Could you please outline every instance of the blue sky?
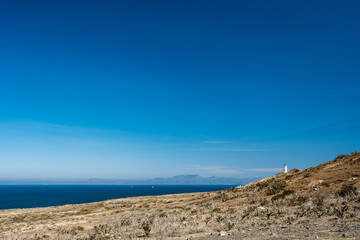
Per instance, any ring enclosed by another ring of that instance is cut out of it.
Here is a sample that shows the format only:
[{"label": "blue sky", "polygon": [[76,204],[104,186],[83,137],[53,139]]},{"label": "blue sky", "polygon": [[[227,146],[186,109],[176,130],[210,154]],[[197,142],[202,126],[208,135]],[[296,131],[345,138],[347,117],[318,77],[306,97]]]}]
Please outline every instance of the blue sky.
[{"label": "blue sky", "polygon": [[0,178],[123,178],[140,179],[158,176],[167,177],[179,174],[199,174],[203,176],[260,177],[273,175],[286,161],[290,167],[306,168],[330,160],[338,154],[358,151],[360,146],[360,18],[358,1],[132,1],[5,1],[0,1]]}]

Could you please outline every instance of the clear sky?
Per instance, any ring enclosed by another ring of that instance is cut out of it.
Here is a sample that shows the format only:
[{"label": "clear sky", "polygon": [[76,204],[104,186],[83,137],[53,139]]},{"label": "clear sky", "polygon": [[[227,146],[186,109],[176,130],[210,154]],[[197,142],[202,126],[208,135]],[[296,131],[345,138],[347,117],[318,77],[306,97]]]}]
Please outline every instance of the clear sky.
[{"label": "clear sky", "polygon": [[255,1],[167,0],[91,1],[63,0],[39,1],[1,0],[0,8],[0,178],[122,178],[139,179],[155,177],[168,177],[179,174],[199,174],[203,176],[258,177],[272,175],[287,162],[290,168],[306,168],[333,159],[338,153],[350,153],[360,149],[360,1]]}]

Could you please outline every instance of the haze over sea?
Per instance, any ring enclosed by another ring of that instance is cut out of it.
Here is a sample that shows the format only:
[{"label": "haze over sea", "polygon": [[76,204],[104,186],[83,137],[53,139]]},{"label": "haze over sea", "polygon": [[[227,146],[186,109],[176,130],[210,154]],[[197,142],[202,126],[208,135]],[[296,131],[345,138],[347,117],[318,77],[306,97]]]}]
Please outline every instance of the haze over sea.
[{"label": "haze over sea", "polygon": [[22,185],[10,186],[0,185],[0,209],[26,208],[55,206],[69,204],[76,204],[94,202],[112,199],[139,196],[148,196],[168,194],[199,192],[216,191],[230,188],[233,186],[227,185],[158,185],[154,186],[148,185],[136,185],[132,186],[128,185],[38,185],[26,186]]}]

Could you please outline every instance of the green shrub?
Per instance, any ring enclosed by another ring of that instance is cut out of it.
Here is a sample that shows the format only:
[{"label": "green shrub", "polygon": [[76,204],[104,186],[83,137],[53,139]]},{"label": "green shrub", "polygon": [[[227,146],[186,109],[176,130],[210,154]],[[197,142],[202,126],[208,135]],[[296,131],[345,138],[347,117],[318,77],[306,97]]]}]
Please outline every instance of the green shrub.
[{"label": "green shrub", "polygon": [[214,207],[213,212],[218,213],[221,211],[220,208],[215,208]]}]

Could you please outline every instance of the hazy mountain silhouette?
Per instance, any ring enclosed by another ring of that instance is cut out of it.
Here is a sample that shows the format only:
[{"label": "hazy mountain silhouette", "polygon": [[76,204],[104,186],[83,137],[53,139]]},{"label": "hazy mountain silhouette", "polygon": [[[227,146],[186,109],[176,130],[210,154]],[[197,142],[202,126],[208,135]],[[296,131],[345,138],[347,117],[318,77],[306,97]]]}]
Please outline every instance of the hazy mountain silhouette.
[{"label": "hazy mountain silhouette", "polygon": [[257,178],[238,178],[210,177],[202,177],[198,175],[178,175],[173,177],[167,178],[156,178],[144,180],[137,180],[115,179],[50,179],[32,179],[4,180],[0,180],[0,184],[5,185],[41,185],[46,184],[50,185],[69,184],[73,185],[76,184],[83,185],[87,184],[92,185],[153,185],[244,185],[250,182],[259,179]]}]

